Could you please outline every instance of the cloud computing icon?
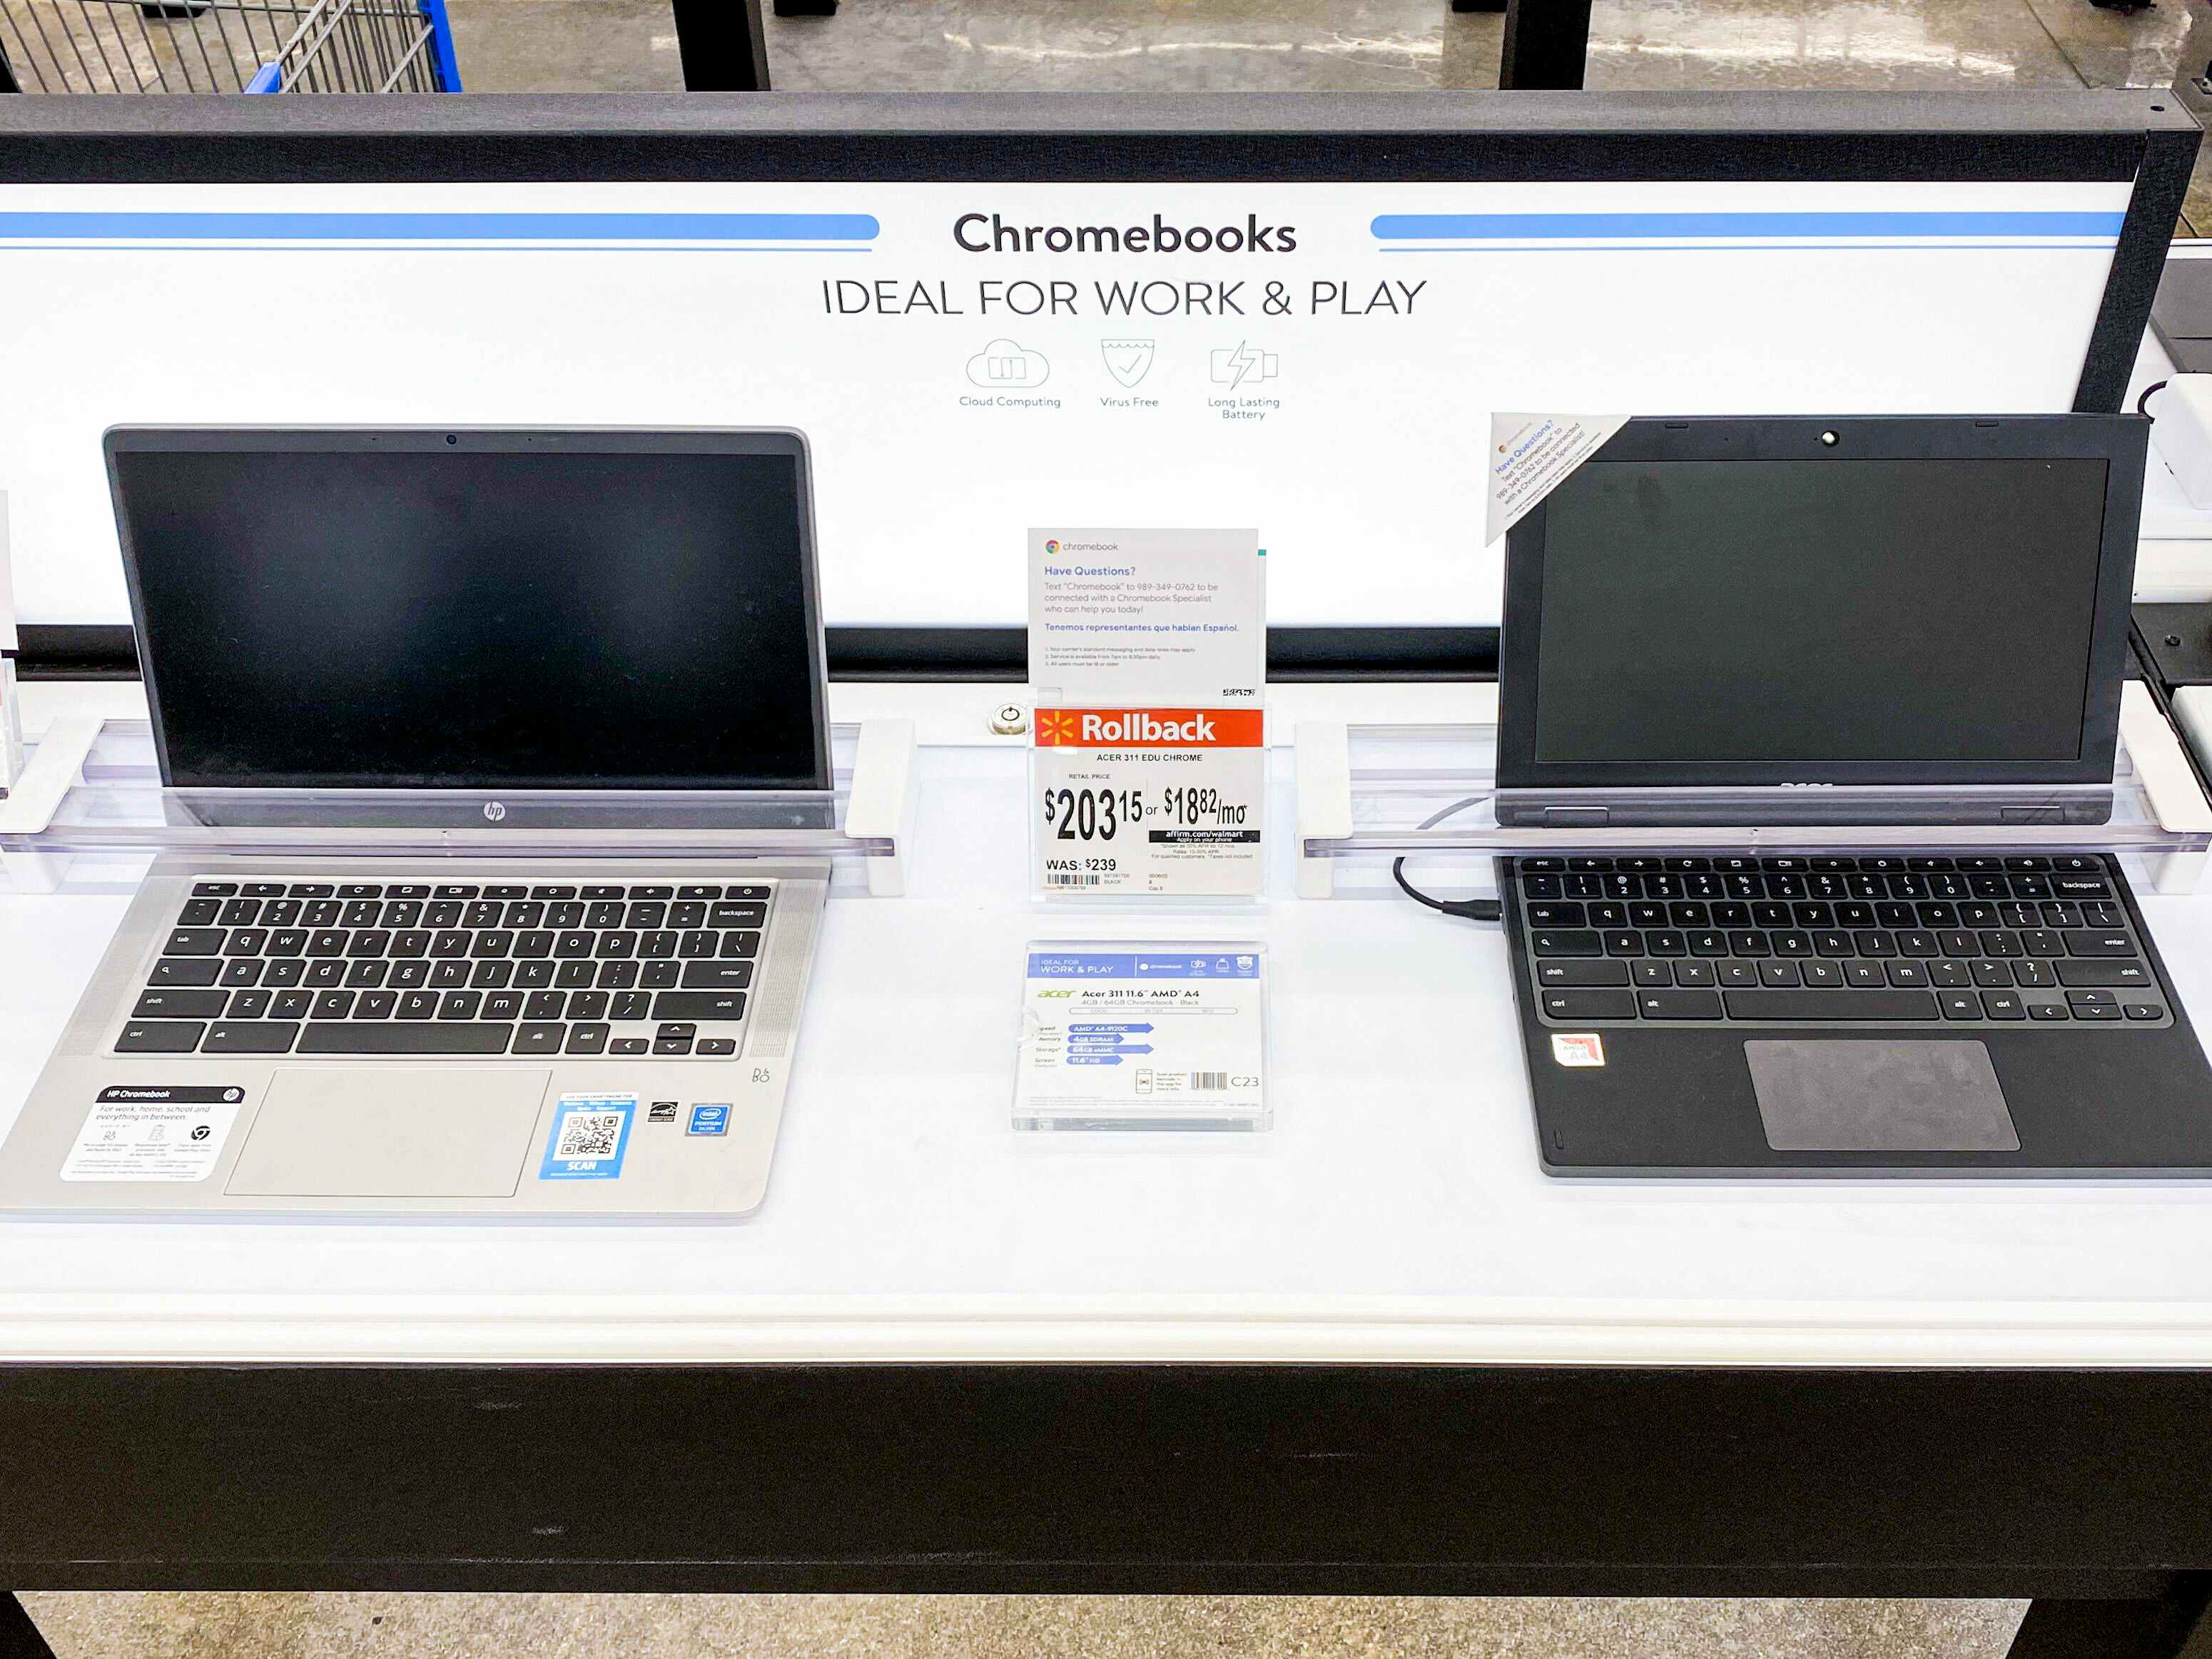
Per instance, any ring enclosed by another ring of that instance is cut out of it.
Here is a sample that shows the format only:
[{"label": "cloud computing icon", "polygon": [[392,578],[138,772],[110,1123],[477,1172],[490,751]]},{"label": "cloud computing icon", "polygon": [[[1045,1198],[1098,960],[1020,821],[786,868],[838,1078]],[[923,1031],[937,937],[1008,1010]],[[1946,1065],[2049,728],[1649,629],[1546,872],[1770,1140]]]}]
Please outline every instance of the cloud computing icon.
[{"label": "cloud computing icon", "polygon": [[1049,376],[1049,362],[1043,354],[1024,347],[1012,338],[994,339],[966,362],[966,375],[974,386],[989,388],[1030,388],[1042,386]]}]

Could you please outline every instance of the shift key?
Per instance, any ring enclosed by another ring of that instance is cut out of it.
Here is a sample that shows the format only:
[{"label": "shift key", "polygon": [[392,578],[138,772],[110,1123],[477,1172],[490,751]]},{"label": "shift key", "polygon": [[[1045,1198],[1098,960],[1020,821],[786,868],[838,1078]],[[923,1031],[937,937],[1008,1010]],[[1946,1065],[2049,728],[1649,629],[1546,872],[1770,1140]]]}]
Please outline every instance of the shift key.
[{"label": "shift key", "polygon": [[2055,963],[2060,985],[2069,987],[2149,987],[2154,983],[2146,963],[2137,960],[2090,959],[2083,960],[2068,959]]},{"label": "shift key", "polygon": [[1546,988],[1559,988],[1626,987],[1629,982],[1628,963],[1618,959],[1579,960],[1574,959],[1549,959],[1536,964],[1536,977],[1540,985]]},{"label": "shift key", "polygon": [[657,1021],[739,1020],[743,1018],[746,998],[744,993],[668,991],[654,994],[652,1018]]}]

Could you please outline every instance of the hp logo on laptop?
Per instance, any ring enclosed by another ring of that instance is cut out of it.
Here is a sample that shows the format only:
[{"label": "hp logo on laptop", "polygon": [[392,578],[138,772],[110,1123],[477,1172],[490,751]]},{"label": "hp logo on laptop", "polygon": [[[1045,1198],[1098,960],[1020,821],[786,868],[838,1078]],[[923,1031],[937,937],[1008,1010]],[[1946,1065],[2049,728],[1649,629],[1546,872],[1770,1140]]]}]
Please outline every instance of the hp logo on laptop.
[{"label": "hp logo on laptop", "polygon": [[483,807],[483,815],[488,822],[497,823],[507,817],[507,810],[503,804],[497,801],[489,801]]}]

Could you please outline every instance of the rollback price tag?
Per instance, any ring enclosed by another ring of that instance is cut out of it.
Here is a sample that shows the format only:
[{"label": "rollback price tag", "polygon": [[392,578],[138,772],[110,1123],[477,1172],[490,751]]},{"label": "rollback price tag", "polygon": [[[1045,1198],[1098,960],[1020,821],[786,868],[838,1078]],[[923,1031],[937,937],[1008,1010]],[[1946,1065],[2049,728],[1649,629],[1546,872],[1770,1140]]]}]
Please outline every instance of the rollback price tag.
[{"label": "rollback price tag", "polygon": [[1263,886],[1265,611],[1264,556],[1255,531],[1052,529],[1030,532],[1030,665],[1035,703],[1032,842],[1036,889],[1056,895],[1252,895]]}]

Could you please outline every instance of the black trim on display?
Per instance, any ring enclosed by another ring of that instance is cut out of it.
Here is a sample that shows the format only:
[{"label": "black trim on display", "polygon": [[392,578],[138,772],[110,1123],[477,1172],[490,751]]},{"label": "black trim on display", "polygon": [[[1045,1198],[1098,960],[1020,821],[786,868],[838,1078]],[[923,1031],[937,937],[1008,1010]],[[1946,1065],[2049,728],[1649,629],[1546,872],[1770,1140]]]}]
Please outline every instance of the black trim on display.
[{"label": "black trim on display", "polygon": [[129,624],[22,624],[18,625],[17,672],[21,680],[134,680],[141,678],[134,632]]},{"label": "black trim on display", "polygon": [[[1273,627],[1268,632],[1269,679],[1279,683],[1373,680],[1491,680],[1497,677],[1499,631],[1494,627],[1431,628]],[[1026,678],[1026,633],[1021,627],[917,627],[832,626],[825,629],[830,678],[833,681],[1023,683]],[[21,678],[118,680],[140,678],[133,629],[126,624],[23,624],[19,629],[18,672]]]},{"label": "black trim on display", "polygon": [[[2212,1374],[2190,1370],[1157,1364],[762,1364],[721,1365],[11,1364],[0,1369],[0,1582],[19,1588],[1376,1594],[2161,1595],[2177,1571],[2212,1563]],[[549,1456],[547,1448],[591,1444],[605,1457]]]},{"label": "black trim on display", "polygon": [[52,99],[0,106],[0,175],[19,183],[679,179],[1279,182],[1473,180],[2132,180],[2144,162],[2147,135],[2191,145],[2198,129],[2171,94],[2153,90],[1986,95],[1912,93],[1608,93],[1249,94],[1146,96],[1078,94],[600,94],[401,100],[336,95],[293,100]]},{"label": "black trim on display", "polygon": [[[2201,142],[2202,132],[2152,131],[2145,134],[2144,151],[2087,356],[2074,406],[2079,413],[2121,410]],[[2154,103],[2152,110],[2163,113],[2173,100]]]}]

